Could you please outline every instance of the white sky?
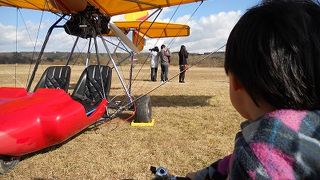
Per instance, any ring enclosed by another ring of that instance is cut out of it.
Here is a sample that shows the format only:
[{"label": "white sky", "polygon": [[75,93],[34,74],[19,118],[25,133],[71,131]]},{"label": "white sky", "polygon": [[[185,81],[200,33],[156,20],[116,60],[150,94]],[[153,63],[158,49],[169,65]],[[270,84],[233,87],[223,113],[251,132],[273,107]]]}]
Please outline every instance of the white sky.
[{"label": "white sky", "polygon": [[[158,39],[148,39],[144,51],[146,51],[156,45],[166,44],[173,51],[178,51],[183,43],[189,52],[200,53],[215,51],[226,43],[228,36],[233,27],[245,10],[246,9],[241,9],[221,11],[214,10],[211,14],[207,4],[205,8],[200,7],[194,16],[190,18],[193,11],[197,6],[190,10],[181,9],[183,13],[177,13],[175,17],[173,15],[175,8],[167,8],[162,12],[157,21],[163,21],[168,22],[171,17],[174,17],[171,22],[181,23],[190,25],[191,30],[191,34],[189,37]],[[0,19],[0,32],[1,36],[0,41],[0,52],[30,51],[33,51],[35,42],[37,38],[37,34],[40,22],[40,17],[36,20],[33,18],[28,19],[24,17],[23,12],[19,12],[8,17],[13,19],[10,23]],[[55,30],[50,39],[46,51],[69,51],[72,47],[75,37],[69,36],[62,30]],[[40,32],[37,43],[36,51],[39,51],[47,30],[57,17],[45,14],[40,28]],[[76,50],[77,52],[82,51],[86,51],[86,40],[81,40]],[[112,17],[112,21],[123,20],[122,16]],[[105,52],[100,44],[99,52]],[[17,13],[18,15],[18,30],[16,26]],[[108,39],[116,44],[117,40],[114,39]],[[12,8],[14,13],[18,11]]]}]

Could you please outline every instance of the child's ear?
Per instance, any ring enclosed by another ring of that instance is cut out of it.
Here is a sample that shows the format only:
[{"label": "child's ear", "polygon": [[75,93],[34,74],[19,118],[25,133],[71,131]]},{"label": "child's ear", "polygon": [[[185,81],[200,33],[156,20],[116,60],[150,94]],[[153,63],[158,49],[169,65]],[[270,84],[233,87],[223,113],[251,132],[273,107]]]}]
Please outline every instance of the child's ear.
[{"label": "child's ear", "polygon": [[238,79],[234,74],[231,73],[229,74],[231,87],[232,87],[234,91],[241,90],[243,89],[243,86]]}]

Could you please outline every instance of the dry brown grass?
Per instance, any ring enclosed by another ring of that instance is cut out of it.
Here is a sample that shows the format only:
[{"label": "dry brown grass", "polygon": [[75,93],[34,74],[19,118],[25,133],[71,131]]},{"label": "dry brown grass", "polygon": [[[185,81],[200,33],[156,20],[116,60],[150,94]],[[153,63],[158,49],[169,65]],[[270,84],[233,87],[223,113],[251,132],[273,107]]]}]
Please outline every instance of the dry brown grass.
[{"label": "dry brown grass", "polygon": [[[229,101],[228,88],[228,80],[222,68],[204,68],[194,67],[186,73],[186,84],[180,84],[175,79],[151,93],[153,117],[156,121],[155,126],[151,127],[131,127],[129,123],[119,119],[115,119],[95,129],[86,131],[60,147],[48,152],[38,153],[21,161],[12,171],[0,177],[0,179],[142,179],[152,179],[149,169],[150,165],[167,167],[171,173],[184,176],[187,172],[199,169],[232,152],[234,137],[239,128],[241,118],[233,108]],[[145,67],[133,87],[134,94],[139,95],[144,93],[160,84],[159,82],[149,82],[149,68]],[[14,86],[15,69],[14,65],[0,65],[0,86]],[[18,65],[16,69],[16,78],[24,86],[28,70],[28,66]],[[122,91],[118,80],[114,72],[111,93],[115,95]],[[72,70],[72,83],[75,83],[83,68],[74,66]],[[174,66],[170,68],[170,76],[178,72],[178,67]],[[126,72],[127,67],[122,68]],[[45,68],[41,66],[40,71]]]}]

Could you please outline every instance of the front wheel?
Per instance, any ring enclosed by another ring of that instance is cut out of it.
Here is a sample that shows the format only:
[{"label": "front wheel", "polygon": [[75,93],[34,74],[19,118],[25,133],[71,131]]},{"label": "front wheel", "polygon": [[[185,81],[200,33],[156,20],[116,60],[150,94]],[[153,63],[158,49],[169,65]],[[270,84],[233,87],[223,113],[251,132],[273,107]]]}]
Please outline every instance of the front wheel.
[{"label": "front wheel", "polygon": [[151,97],[146,95],[137,100],[136,103],[135,121],[135,122],[140,123],[147,123],[151,122],[151,117],[152,113],[151,108]]},{"label": "front wheel", "polygon": [[18,164],[19,160],[20,159],[12,157],[8,158],[2,158],[1,156],[0,163],[0,175],[5,173],[12,169],[13,168]]}]

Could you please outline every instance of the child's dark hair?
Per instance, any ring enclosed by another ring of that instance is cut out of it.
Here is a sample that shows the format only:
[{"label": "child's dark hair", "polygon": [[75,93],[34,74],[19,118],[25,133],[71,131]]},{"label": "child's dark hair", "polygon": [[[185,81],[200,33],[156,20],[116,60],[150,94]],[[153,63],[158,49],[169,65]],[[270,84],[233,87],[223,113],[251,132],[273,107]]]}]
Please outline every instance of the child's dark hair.
[{"label": "child's dark hair", "polygon": [[273,1],[267,1],[257,6],[250,9],[243,15],[230,34],[226,47],[225,70],[227,74],[230,72],[237,77],[255,103],[259,106],[258,102],[260,98],[279,110],[280,108],[303,109],[320,109],[320,8],[318,2],[306,0],[302,1],[278,0]]}]

